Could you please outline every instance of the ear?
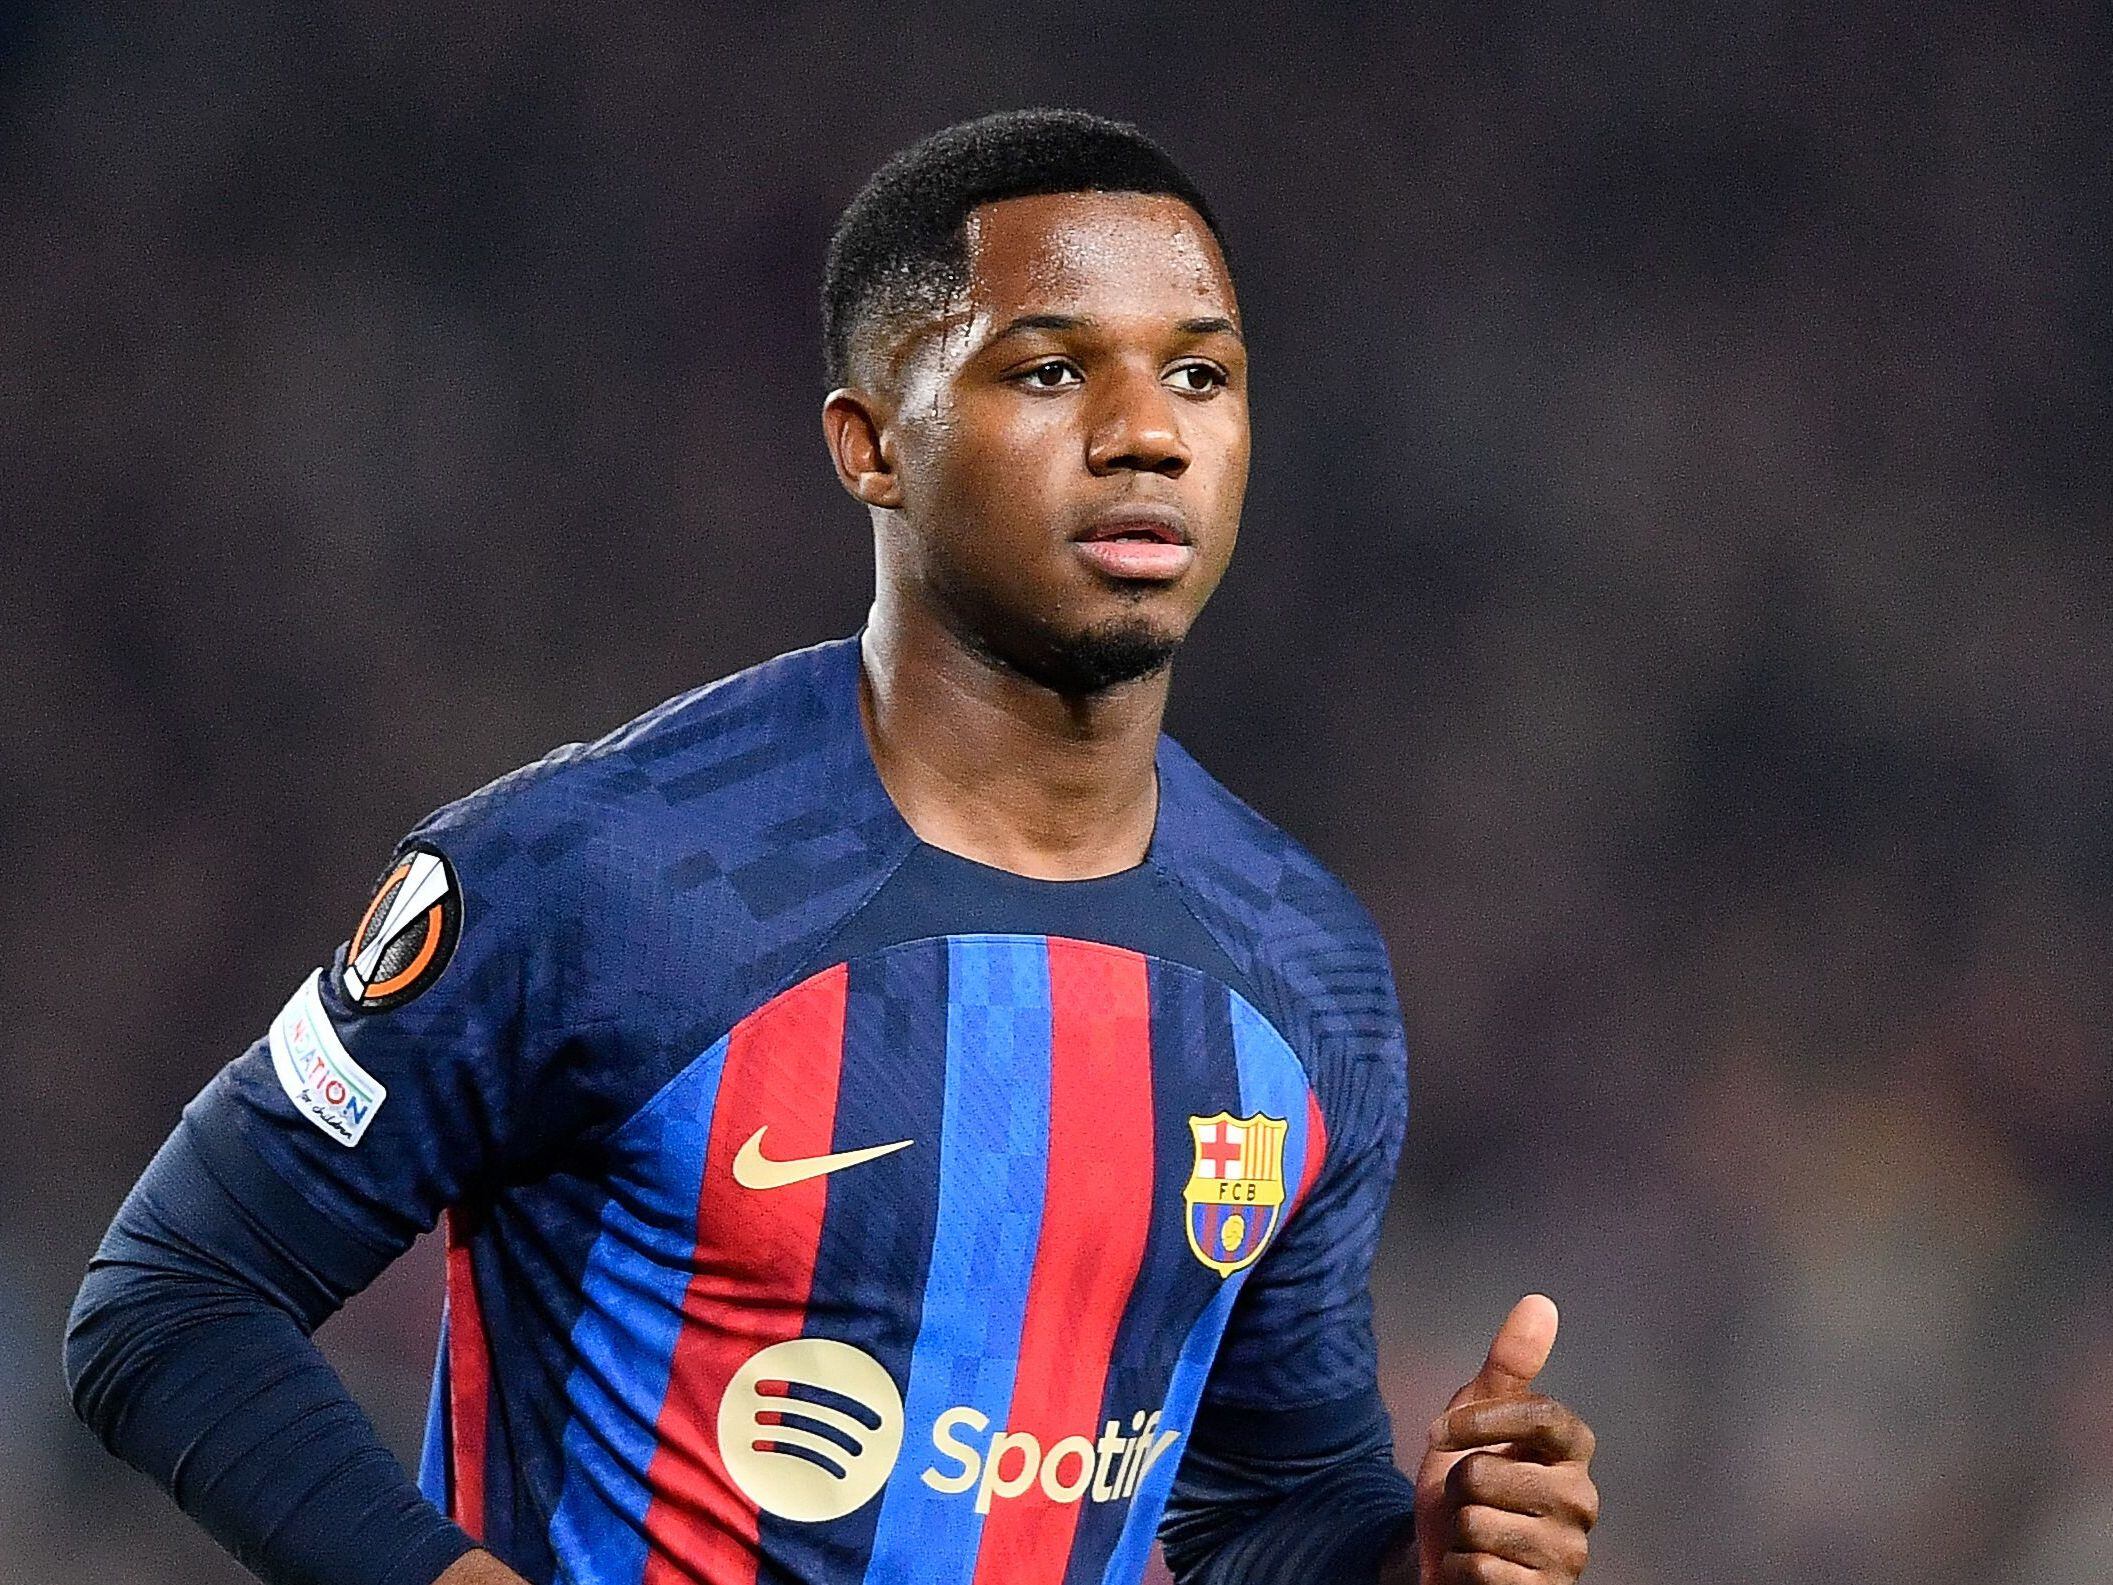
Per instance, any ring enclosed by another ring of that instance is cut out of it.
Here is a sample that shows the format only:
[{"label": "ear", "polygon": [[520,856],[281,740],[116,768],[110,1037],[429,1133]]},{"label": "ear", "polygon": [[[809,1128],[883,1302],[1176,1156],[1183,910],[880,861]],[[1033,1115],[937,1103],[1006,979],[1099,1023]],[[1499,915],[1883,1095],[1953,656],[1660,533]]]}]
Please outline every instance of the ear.
[{"label": "ear", "polygon": [[867,393],[853,386],[833,390],[825,400],[822,416],[825,439],[839,480],[850,494],[868,506],[895,508],[902,506],[903,493],[880,405]]}]

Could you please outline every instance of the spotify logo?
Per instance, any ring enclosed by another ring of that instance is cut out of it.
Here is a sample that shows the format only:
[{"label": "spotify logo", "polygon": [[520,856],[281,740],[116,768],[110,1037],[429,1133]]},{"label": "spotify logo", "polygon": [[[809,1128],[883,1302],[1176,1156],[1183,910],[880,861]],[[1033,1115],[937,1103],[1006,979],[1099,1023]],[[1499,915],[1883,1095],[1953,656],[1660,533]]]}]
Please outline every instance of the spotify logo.
[{"label": "spotify logo", "polygon": [[855,1511],[879,1492],[895,1466],[902,1446],[904,1409],[900,1391],[886,1370],[863,1351],[832,1340],[804,1337],[769,1346],[750,1358],[734,1375],[720,1403],[716,1431],[725,1468],[739,1489],[764,1512],[798,1523],[834,1520]]}]

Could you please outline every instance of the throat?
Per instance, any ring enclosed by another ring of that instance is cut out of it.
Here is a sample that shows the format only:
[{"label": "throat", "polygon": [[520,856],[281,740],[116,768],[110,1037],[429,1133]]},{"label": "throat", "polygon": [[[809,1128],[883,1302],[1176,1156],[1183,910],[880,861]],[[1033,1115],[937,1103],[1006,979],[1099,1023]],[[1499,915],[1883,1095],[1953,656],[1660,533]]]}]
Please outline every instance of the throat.
[{"label": "throat", "polygon": [[1133,809],[1098,812],[1064,804],[1033,807],[1017,788],[994,788],[980,796],[961,788],[961,796],[920,796],[933,790],[914,776],[905,779],[902,793],[890,784],[890,795],[919,840],[956,856],[1033,880],[1062,881],[1097,879],[1131,870],[1144,861],[1150,847],[1156,811],[1156,792],[1149,792]]},{"label": "throat", "polygon": [[1145,860],[1159,813],[1155,755],[1166,690],[1163,678],[1134,685],[1132,698],[1093,700],[1090,712],[1023,680],[977,667],[982,676],[904,662],[911,658],[879,653],[869,629],[861,675],[861,718],[875,770],[901,817],[921,841],[960,857],[1026,877],[1058,881],[1093,879],[1129,870]]}]

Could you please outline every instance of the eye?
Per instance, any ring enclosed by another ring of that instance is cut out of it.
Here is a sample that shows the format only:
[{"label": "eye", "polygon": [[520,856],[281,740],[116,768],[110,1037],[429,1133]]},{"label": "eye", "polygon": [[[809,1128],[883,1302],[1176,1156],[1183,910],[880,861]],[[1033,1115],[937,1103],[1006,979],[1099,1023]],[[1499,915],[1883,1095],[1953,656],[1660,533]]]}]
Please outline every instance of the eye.
[{"label": "eye", "polygon": [[1043,391],[1062,390],[1081,382],[1083,377],[1079,370],[1068,359],[1050,358],[1033,364],[1009,377],[1032,390]]},{"label": "eye", "polygon": [[1229,384],[1229,377],[1222,368],[1208,362],[1189,362],[1177,366],[1166,376],[1183,394],[1206,395]]}]

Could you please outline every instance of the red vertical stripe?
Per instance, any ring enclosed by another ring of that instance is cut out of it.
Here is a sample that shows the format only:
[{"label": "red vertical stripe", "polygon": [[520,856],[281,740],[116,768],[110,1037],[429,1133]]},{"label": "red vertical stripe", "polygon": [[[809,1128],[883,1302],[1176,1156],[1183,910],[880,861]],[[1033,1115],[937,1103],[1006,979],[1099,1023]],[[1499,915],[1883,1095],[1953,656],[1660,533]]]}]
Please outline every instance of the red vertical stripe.
[{"label": "red vertical stripe", "polygon": [[[1034,1435],[1042,1450],[1042,1479],[1017,1496],[995,1502],[985,1521],[974,1578],[978,1585],[1013,1585],[1062,1579],[1084,1495],[1067,1501],[1052,1496],[1045,1480],[1062,1493],[1092,1478],[1092,1457],[1060,1449],[1066,1438],[1096,1439],[1109,1357],[1145,1250],[1153,1187],[1153,1112],[1148,969],[1140,954],[1054,938],[1048,944],[1052,1014],[1050,1135],[1043,1217],[1024,1317],[1019,1361],[1007,1429]],[[1017,1476],[1016,1453],[1000,1473]]]},{"label": "red vertical stripe", "polygon": [[843,1044],[847,973],[841,965],[795,987],[744,1020],[731,1034],[710,1131],[700,1193],[694,1263],[647,1481],[651,1495],[645,1523],[651,1549],[641,1585],[752,1585],[757,1577],[758,1512],[728,1477],[717,1443],[716,1416],[726,1386],[738,1368],[758,1350],[802,1334],[826,1206],[826,1176],[755,1192],[733,1181],[732,1164],[741,1146],[761,1128],[769,1130],[760,1147],[772,1160],[823,1155],[832,1149]]},{"label": "red vertical stripe", "polygon": [[1292,1202],[1286,1213],[1287,1219],[1298,1210],[1319,1174],[1326,1151],[1327,1139],[1324,1118],[1315,1092],[1309,1087],[1307,1099],[1306,1147],[1301,1178]]},{"label": "red vertical stripe", "polygon": [[469,1236],[457,1211],[446,1212],[448,1321],[448,1364],[450,1417],[451,1515],[473,1539],[485,1539],[485,1479],[490,1392],[490,1358],[480,1302],[476,1291]]}]

